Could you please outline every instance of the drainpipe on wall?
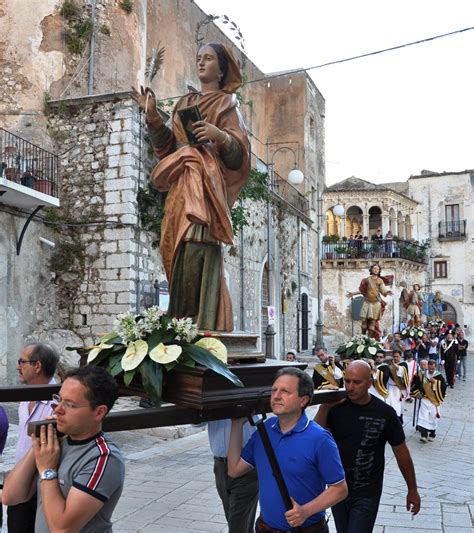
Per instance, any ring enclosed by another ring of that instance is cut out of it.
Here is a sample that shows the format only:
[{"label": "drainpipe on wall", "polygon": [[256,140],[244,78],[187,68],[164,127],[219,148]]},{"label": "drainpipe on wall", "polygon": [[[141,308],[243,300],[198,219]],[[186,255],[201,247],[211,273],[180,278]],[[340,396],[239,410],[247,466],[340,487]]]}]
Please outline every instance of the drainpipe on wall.
[{"label": "drainpipe on wall", "polygon": [[298,216],[297,221],[297,264],[298,288],[297,311],[297,353],[299,353],[301,345],[300,340],[300,331],[301,321],[300,317],[301,309],[301,259],[300,255],[301,251],[300,240],[300,219]]},{"label": "drainpipe on wall", "polygon": [[245,331],[245,320],[244,311],[245,313],[244,298],[245,291],[244,286],[244,240],[243,227],[241,227],[239,236],[240,240],[240,327],[241,331]]},{"label": "drainpipe on wall", "polygon": [[93,93],[94,76],[95,58],[96,30],[96,0],[91,0],[91,18],[93,26],[91,38],[90,43],[89,64],[88,81],[88,95],[94,94]]}]

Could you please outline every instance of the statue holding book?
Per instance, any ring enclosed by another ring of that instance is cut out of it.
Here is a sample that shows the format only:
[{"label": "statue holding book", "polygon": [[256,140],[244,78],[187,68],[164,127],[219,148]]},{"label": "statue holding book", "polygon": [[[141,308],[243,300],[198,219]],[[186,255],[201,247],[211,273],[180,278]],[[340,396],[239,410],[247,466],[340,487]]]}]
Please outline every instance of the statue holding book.
[{"label": "statue holding book", "polygon": [[224,279],[222,245],[233,243],[233,232],[230,215],[230,210],[248,178],[250,169],[250,147],[246,129],[233,94],[242,83],[239,66],[229,50],[224,45],[212,43],[201,47],[195,57],[202,92],[192,92],[181,97],[174,108],[170,126],[165,125],[156,108],[155,96],[150,88],[133,89],[132,97],[145,113],[152,145],[160,161],[153,170],[151,178],[158,190],[168,192],[165,205],[165,214],[162,222],[160,248],[170,289],[170,300],[168,314],[178,317],[190,317],[203,330],[233,331],[233,316],[230,295]]}]

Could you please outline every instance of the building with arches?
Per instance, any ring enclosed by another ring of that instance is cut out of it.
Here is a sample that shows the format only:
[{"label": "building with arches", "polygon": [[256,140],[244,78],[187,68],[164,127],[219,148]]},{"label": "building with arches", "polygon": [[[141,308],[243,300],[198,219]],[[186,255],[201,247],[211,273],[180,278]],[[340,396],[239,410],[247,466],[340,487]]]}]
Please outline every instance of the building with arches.
[{"label": "building with arches", "polygon": [[[376,234],[379,228],[383,237],[390,231],[393,236],[403,240],[420,239],[412,225],[411,215],[416,212],[418,202],[407,195],[398,184],[374,184],[360,178],[352,177],[326,188],[324,195],[324,212],[326,219],[325,234],[348,238],[358,233],[369,239]],[[341,204],[344,208],[344,213],[341,217],[334,214],[333,207]]]},{"label": "building with arches", "polygon": [[377,262],[383,268],[383,275],[392,275],[394,279],[392,288],[393,296],[387,298],[387,308],[381,323],[382,328],[394,330],[407,318],[403,304],[404,296],[414,283],[420,284],[425,295],[440,291],[443,296],[444,319],[460,323],[470,333],[474,318],[474,239],[469,234],[474,217],[473,198],[474,171],[443,173],[423,171],[418,175],[414,175],[404,182],[377,184],[353,177],[326,188],[323,197],[324,234],[321,250],[321,265],[324,293],[323,299],[324,329],[328,346],[337,345],[340,341],[360,332],[359,312],[361,303],[358,297],[347,299],[347,293],[356,291],[362,278],[367,276],[370,264]]}]

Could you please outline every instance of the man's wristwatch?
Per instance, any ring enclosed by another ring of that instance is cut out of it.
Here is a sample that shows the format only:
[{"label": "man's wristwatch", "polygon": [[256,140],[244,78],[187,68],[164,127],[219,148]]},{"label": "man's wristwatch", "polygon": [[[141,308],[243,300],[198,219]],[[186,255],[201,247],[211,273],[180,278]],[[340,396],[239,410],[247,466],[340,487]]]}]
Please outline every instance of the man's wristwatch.
[{"label": "man's wristwatch", "polygon": [[50,480],[58,478],[58,473],[56,470],[52,469],[45,469],[40,475],[40,480]]}]

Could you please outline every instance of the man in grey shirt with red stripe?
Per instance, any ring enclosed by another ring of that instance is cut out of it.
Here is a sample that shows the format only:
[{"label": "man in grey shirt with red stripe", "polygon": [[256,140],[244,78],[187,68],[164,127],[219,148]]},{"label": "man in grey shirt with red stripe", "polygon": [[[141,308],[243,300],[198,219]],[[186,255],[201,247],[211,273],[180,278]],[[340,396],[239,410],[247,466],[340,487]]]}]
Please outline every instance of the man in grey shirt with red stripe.
[{"label": "man in grey shirt with red stripe", "polygon": [[9,505],[26,501],[34,491],[38,490],[38,505],[35,527],[35,533],[47,533],[51,531],[74,531],[104,533],[112,531],[111,520],[112,513],[120,497],[123,487],[125,471],[123,458],[119,450],[102,432],[102,421],[113,405],[118,396],[118,389],[115,381],[103,368],[86,366],[69,372],[55,401],[54,415],[57,420],[57,429],[67,436],[60,442],[52,425],[42,426],[39,438],[32,437],[33,447],[23,460],[16,465],[6,480],[3,493],[3,502]]}]

